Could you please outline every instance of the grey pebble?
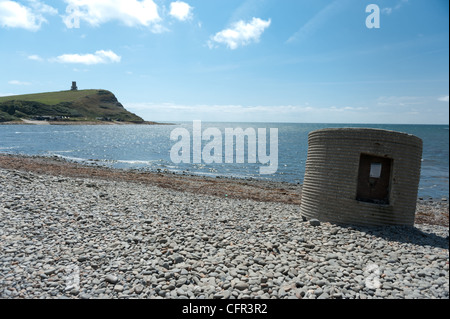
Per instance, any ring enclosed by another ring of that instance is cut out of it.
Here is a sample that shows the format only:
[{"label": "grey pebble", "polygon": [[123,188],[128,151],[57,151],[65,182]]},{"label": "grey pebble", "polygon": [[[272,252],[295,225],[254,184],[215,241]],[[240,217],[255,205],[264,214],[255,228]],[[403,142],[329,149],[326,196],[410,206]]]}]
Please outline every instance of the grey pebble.
[{"label": "grey pebble", "polygon": [[234,287],[235,288],[242,291],[248,289],[249,285],[247,283],[240,281],[242,282],[238,282]]},{"label": "grey pebble", "polygon": [[448,228],[434,225],[417,225],[413,227],[373,227],[341,226],[319,221],[303,222],[296,205],[206,196],[123,181],[98,180],[87,178],[64,178],[0,169],[0,235],[3,254],[0,258],[0,298],[9,299],[68,298],[72,299],[119,298],[166,299],[170,298],[191,299],[356,299],[387,299],[392,298],[449,299]]},{"label": "grey pebble", "polygon": [[112,284],[116,284],[118,281],[118,277],[117,277],[113,275],[108,274],[105,278],[105,281]]},{"label": "grey pebble", "polygon": [[124,289],[125,288],[121,285],[118,284],[114,286],[114,291],[117,292],[122,292]]},{"label": "grey pebble", "polygon": [[139,295],[140,294],[143,292],[144,288],[144,286],[142,285],[137,285],[136,287],[135,285],[134,292]]}]

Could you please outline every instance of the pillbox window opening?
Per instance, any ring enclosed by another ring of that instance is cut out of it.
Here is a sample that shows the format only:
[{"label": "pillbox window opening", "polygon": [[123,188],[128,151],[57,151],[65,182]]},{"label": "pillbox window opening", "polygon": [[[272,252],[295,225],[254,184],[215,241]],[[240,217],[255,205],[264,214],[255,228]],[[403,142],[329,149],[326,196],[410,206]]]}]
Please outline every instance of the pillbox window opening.
[{"label": "pillbox window opening", "polygon": [[393,160],[389,158],[380,157],[367,154],[361,154],[359,167],[357,193],[356,200],[363,202],[365,202],[383,205],[389,205],[390,201],[389,197],[390,197],[391,171],[392,173]]}]

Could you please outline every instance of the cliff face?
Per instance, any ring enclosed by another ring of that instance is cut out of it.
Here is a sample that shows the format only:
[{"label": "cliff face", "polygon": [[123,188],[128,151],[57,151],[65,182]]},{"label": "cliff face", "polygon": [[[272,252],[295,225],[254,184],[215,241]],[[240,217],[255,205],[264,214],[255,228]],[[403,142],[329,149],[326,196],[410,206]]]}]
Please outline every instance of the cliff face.
[{"label": "cliff face", "polygon": [[113,121],[139,123],[144,123],[143,119],[125,109],[112,92],[104,90],[85,90],[81,91],[65,91],[25,95],[0,97],[0,122],[28,119],[42,120],[43,119],[69,121]]}]

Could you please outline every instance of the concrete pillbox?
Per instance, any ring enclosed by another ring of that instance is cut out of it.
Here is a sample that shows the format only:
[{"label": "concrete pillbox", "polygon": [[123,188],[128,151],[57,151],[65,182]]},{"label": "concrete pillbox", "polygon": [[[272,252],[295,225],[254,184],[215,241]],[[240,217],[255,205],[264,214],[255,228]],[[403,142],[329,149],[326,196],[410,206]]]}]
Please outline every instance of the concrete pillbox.
[{"label": "concrete pillbox", "polygon": [[301,215],[306,219],[318,219],[324,222],[361,225],[414,225],[417,197],[420,177],[423,143],[421,139],[413,135],[391,131],[363,128],[339,128],[314,131],[309,134],[309,144],[302,195],[301,208]]}]

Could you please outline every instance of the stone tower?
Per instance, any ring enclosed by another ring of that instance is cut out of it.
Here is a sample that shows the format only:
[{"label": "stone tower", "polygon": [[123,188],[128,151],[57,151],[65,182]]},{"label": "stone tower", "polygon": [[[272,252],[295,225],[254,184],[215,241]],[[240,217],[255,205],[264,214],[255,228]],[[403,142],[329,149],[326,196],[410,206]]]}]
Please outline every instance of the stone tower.
[{"label": "stone tower", "polygon": [[77,91],[78,87],[77,89],[76,81],[73,81],[72,84],[71,90],[73,91]]}]

